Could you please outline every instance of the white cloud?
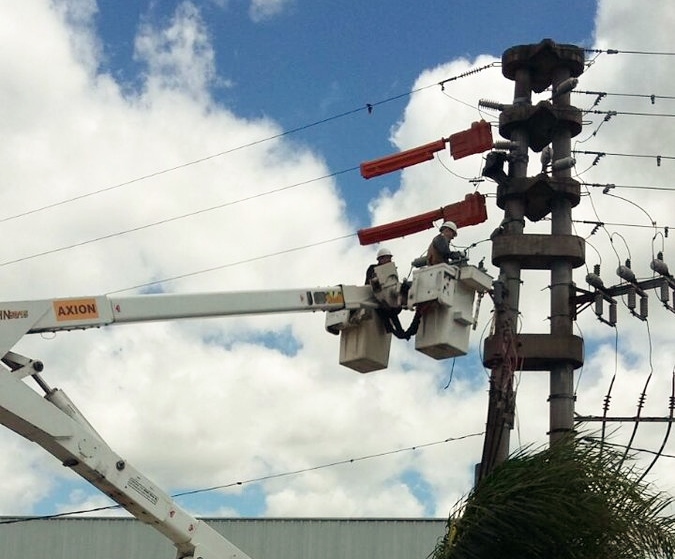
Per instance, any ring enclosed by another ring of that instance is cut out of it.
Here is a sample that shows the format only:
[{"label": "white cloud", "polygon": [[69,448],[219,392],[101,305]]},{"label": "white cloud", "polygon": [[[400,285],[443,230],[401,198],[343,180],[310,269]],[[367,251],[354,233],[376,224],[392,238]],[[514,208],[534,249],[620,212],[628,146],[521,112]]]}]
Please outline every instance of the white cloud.
[{"label": "white cloud", "polygon": [[[584,415],[599,414],[614,371],[617,375],[609,416],[635,415],[638,398],[650,370],[654,374],[647,391],[652,415],[667,415],[671,372],[675,358],[669,327],[673,317],[650,292],[650,322],[642,322],[628,314],[625,298],[619,298],[618,364],[615,368],[614,331],[596,320],[590,308],[582,312],[577,323],[586,342],[586,360],[579,384],[577,411]],[[675,45],[668,31],[675,16],[669,3],[660,3],[647,13],[628,2],[601,2],[596,37],[598,47],[640,51],[646,54],[601,54],[580,78],[578,91],[645,94],[641,104],[635,97],[605,96],[595,110],[653,113],[670,113],[672,108],[663,98],[650,106],[649,92],[665,95],[672,89],[671,73],[659,69],[669,58],[649,55],[644,51],[673,52]],[[672,253],[672,241],[649,226],[655,221],[660,227],[672,224],[672,194],[654,190],[617,189],[603,195],[602,188],[584,187],[581,203],[573,211],[573,219],[606,222],[607,227],[589,238],[593,225],[575,224],[576,235],[588,238],[587,267],[599,263],[606,286],[620,283],[614,270],[629,257],[638,278],[652,277],[649,263],[659,249],[664,251],[666,262]],[[508,104],[513,97],[513,83],[503,78],[498,66],[446,83],[444,88],[428,86],[496,61],[486,56],[472,60],[459,59],[422,73],[413,88],[422,90],[412,96],[401,121],[392,134],[392,142],[400,149],[408,149],[467,128],[471,122],[483,118],[496,124],[499,118],[495,111],[477,111],[477,99],[489,99]],[[401,188],[392,194],[386,190],[370,205],[374,223],[382,223],[430,210],[461,199],[472,187],[468,180],[481,174],[479,155],[454,162],[447,153],[438,160],[409,168],[402,173]],[[573,140],[573,149],[628,154],[666,154],[673,143],[673,125],[667,117],[616,116],[603,123],[605,114],[587,114],[582,133]],[[669,186],[668,164],[656,165],[656,159],[635,159],[607,156],[592,167],[593,156],[577,155],[577,177],[581,182],[624,185]],[[548,419],[547,374],[522,372],[518,401],[520,431],[512,433],[512,442],[545,441]],[[549,311],[548,273],[524,271],[520,306],[523,332],[547,332]],[[484,240],[504,216],[491,197],[488,201],[489,223],[461,230],[456,244],[469,245]],[[387,243],[402,264],[423,252],[433,232]],[[657,450],[665,427],[642,427],[645,448]],[[571,102],[582,109],[591,107],[597,95],[574,93]],[[483,257],[490,263],[490,243],[482,243],[470,250],[473,262]],[[632,428],[629,424],[615,434],[617,444],[626,444]],[[583,267],[574,272],[577,286],[588,289],[584,278],[588,269]],[[549,232],[549,223],[527,224],[526,232]],[[538,154],[531,155],[529,175],[538,172]],[[494,187],[484,183],[477,186],[484,193],[494,192]],[[638,224],[645,228],[621,228],[622,223]],[[644,464],[652,458],[642,453]],[[534,102],[546,97],[544,93],[534,98]],[[487,265],[493,275],[496,267]],[[666,469],[667,458],[660,467]],[[586,427],[597,428],[597,422]]]},{"label": "white cloud", "polygon": [[189,2],[183,2],[178,6],[173,20],[169,26],[163,29],[157,29],[148,24],[142,26],[136,39],[135,52],[137,59],[148,65],[147,87],[150,94],[156,89],[160,91],[178,91],[181,96],[188,94],[195,96],[206,95],[216,76],[215,72],[214,51],[199,11],[195,5]]},{"label": "white cloud", "polygon": [[249,12],[251,19],[256,22],[267,20],[279,14],[290,4],[292,0],[252,0]]},{"label": "white cloud", "polygon": [[[186,276],[162,287],[175,292],[287,288],[362,282],[363,270],[353,268],[371,252],[350,238],[287,255],[286,250],[352,234],[345,206],[332,179],[280,190],[330,172],[320,154],[289,138],[256,143],[284,131],[269,119],[247,120],[214,103],[209,90],[217,82],[211,45],[194,4],[182,4],[166,28],[143,27],[136,52],[147,64],[147,76],[137,95],[124,95],[111,76],[97,73],[96,46],[85,17],[69,26],[42,2],[26,0],[0,7],[0,34],[11,48],[0,49],[0,109],[5,133],[0,152],[5,188],[0,189],[0,206],[7,217],[75,197],[76,201],[2,223],[10,242],[4,244],[5,300],[105,293],[174,276]],[[394,344],[389,370],[361,376],[337,365],[338,339],[323,332],[323,316],[300,314],[120,326],[23,340],[16,350],[46,363],[45,380],[67,392],[115,450],[165,488],[208,487],[416,446],[421,448],[265,482],[266,515],[418,516],[428,506],[405,481],[405,471],[420,474],[435,496],[434,514],[442,517],[468,488],[483,444],[480,436],[426,447],[422,445],[484,430],[488,384],[476,351],[456,362],[453,382],[444,390],[452,364],[422,357],[403,342]],[[614,333],[585,310],[578,321],[590,348],[581,378],[577,410],[585,414],[599,414],[612,374],[617,373],[611,413],[630,415],[651,367],[649,414],[663,414],[674,360],[668,325],[673,316],[651,301],[650,329],[620,308],[619,351],[615,366]],[[509,103],[513,88],[496,67],[413,95],[391,139],[402,150],[463,130],[480,117],[496,122],[496,113],[479,113],[473,106],[481,96]],[[373,223],[383,223],[458,201],[474,188],[465,180],[480,174],[480,155],[454,162],[445,155],[442,163],[430,162],[403,172],[401,186],[372,201]],[[70,474],[36,448],[8,432],[0,435],[0,481],[0,514],[27,514]],[[672,12],[602,1],[596,40],[604,47],[675,50],[665,21],[675,20]],[[673,138],[668,120],[622,117],[611,120],[577,149],[665,154]],[[669,93],[671,72],[646,71],[644,62],[655,59],[602,54],[581,78],[580,90],[638,91],[648,75],[650,92]],[[653,230],[607,228],[615,237],[599,234],[588,239],[602,255],[603,277],[609,285],[616,264],[630,254],[640,276],[649,275]],[[521,373],[518,401],[519,429],[512,434],[513,445],[546,441],[548,380],[546,373]],[[580,178],[589,182],[667,184],[668,166],[607,157]],[[575,219],[649,223],[642,210],[591,188],[574,213]],[[522,288],[523,331],[547,330],[547,274],[528,273]],[[459,59],[421,73],[416,89],[495,61],[483,55],[473,60]],[[673,203],[661,193],[616,190],[667,225]],[[386,243],[393,249],[402,275],[431,239],[431,231]],[[485,241],[502,216],[491,197],[488,224],[461,230],[459,244]],[[657,449],[663,430],[641,427],[639,443]],[[472,348],[479,346],[489,324],[490,304],[486,298]],[[95,496],[76,493],[60,509],[99,503]],[[275,14],[285,3],[252,3],[258,18]],[[472,262],[484,257],[490,268],[490,243],[483,242],[471,249]],[[600,108],[636,107],[620,98],[604,99]],[[255,143],[252,147],[183,167],[185,163]],[[672,482],[664,461],[653,471],[664,485]],[[174,167],[178,170],[114,188],[136,178]],[[589,137],[603,117],[590,121],[578,140]],[[104,236],[111,238],[65,250],[55,249]],[[575,93],[574,103],[585,108],[593,99]],[[292,352],[264,340],[283,338]],[[670,238],[655,243],[669,255]],[[575,281],[584,288],[585,269],[579,269]],[[578,235],[587,236],[592,226],[577,225]],[[29,23],[40,42],[22,32]],[[588,250],[588,265],[596,263],[595,251]],[[494,186],[482,183],[479,190],[493,193]],[[527,230],[547,230],[546,222]],[[625,428],[616,441],[627,441]]]}]

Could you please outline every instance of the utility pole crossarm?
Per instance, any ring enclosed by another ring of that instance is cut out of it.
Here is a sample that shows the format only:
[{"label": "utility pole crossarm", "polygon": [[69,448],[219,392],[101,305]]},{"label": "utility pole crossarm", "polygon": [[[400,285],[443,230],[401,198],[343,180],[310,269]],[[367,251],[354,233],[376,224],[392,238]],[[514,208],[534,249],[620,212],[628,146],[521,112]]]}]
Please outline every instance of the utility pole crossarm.
[{"label": "utility pole crossarm", "polygon": [[610,416],[606,417],[600,416],[575,416],[575,423],[600,422],[629,422],[636,423],[634,422],[657,423],[671,423],[675,422],[675,418],[666,416]]}]

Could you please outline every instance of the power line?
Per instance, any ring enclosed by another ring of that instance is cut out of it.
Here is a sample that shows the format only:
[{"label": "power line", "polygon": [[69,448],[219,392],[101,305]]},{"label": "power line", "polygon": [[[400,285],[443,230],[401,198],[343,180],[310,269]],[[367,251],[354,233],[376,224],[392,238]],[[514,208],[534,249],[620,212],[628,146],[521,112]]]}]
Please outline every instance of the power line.
[{"label": "power line", "polygon": [[312,183],[356,170],[359,167],[354,167],[319,177],[270,190],[266,192],[253,195],[247,197],[202,209],[128,229],[61,247],[26,256],[12,260],[0,263],[0,267],[2,267],[74,248],[116,237],[187,218],[247,201]]},{"label": "power line", "polygon": [[[484,435],[484,431],[454,437],[450,437],[443,440],[372,454],[349,459],[344,459],[320,465],[289,471],[276,473],[240,481],[177,493],[171,496],[175,498],[209,492],[256,483],[287,477],[294,476],[310,472],[364,461],[388,456],[404,452],[408,452],[439,445]],[[0,525],[5,524],[13,524],[38,520],[43,520],[101,511],[119,509],[122,505],[111,505],[99,507],[66,512],[56,514],[6,520],[0,521]]]},{"label": "power line", "polygon": [[6,222],[37,213],[83,199],[94,196],[172,172],[217,158],[306,130],[320,125],[365,111],[369,114],[373,113],[374,108],[407,97],[424,90],[440,86],[443,92],[445,84],[471,75],[497,65],[499,63],[492,63],[460,74],[435,83],[424,86],[371,103],[366,104],[325,118],[292,128],[288,130],[244,144],[168,168],[160,170],[107,187],[52,203],[16,214],[0,218],[0,223]]},{"label": "power line", "polygon": [[[204,162],[233,152],[306,129],[365,110],[371,113],[374,107],[434,87],[440,86],[443,92],[445,84],[480,72],[494,66],[499,63],[492,63],[468,71],[435,83],[420,87],[408,92],[391,97],[365,106],[338,114],[262,139],[251,142],[224,151],[134,179],[92,192],[57,202],[18,214],[0,219],[0,223],[12,220],[112,190],[183,168]],[[52,254],[160,225],[194,216],[203,213],[270,194],[297,187],[326,178],[334,177],[358,169],[357,166],[312,179],[241,199],[166,219],[57,248],[0,263],[1,267]]]},{"label": "power line", "polygon": [[[648,449],[634,447],[630,447],[626,445],[604,441],[603,445],[604,444],[610,446],[627,449],[630,451],[645,453],[654,455],[658,455],[661,457],[675,459],[675,455],[663,453],[656,451]],[[592,440],[592,438],[586,437]]]},{"label": "power line", "polygon": [[630,97],[650,99],[653,105],[656,100],[675,100],[675,96],[660,95],[654,94],[621,93],[617,92],[587,91],[589,90],[572,90],[572,93],[581,94],[594,95],[600,98],[598,100],[608,96]]},{"label": "power line", "polygon": [[[9,221],[30,215],[86,198],[97,195],[126,186],[175,171],[181,169],[195,165],[238,151],[295,133],[348,115],[365,109],[357,109],[305,125],[271,136],[240,145],[236,147],[165,169],[148,174],[111,186],[56,202],[7,217],[0,218],[0,223]],[[387,100],[380,102],[383,103],[389,101]]]},{"label": "power line", "polygon": [[572,150],[572,154],[591,155],[595,155],[597,160],[593,162],[594,166],[600,158],[606,156],[614,156],[630,158],[642,158],[655,159],[657,162],[657,166],[659,166],[662,160],[674,160],[675,156],[671,156],[655,154],[641,154],[619,153],[584,150]]},{"label": "power line", "polygon": [[585,48],[584,51],[589,53],[606,54],[614,55],[617,54],[646,55],[665,56],[675,56],[675,52],[643,51],[626,50],[610,49],[593,49]]},{"label": "power line", "polygon": [[587,114],[591,114],[606,115],[606,117],[621,116],[634,116],[653,117],[666,118],[675,117],[675,113],[646,113],[642,112],[620,111],[609,110],[605,111],[597,110],[589,110],[582,111]]},{"label": "power line", "polygon": [[658,186],[636,185],[619,185],[612,183],[591,183],[581,182],[580,184],[584,186],[588,186],[596,188],[602,188],[608,191],[617,188],[648,190],[671,192],[675,192],[675,188],[673,187]]},{"label": "power line", "polygon": [[221,265],[187,273],[145,283],[108,292],[107,295],[148,287],[199,275],[223,269],[253,262],[284,254],[287,254],[330,243],[356,236],[357,234],[353,233],[338,237],[275,252]]},{"label": "power line", "polygon": [[597,227],[603,227],[607,226],[618,227],[646,228],[653,230],[656,229],[662,229],[669,230],[675,228],[672,226],[660,226],[639,224],[621,223],[617,223],[601,221],[581,220],[574,220],[573,218],[572,222],[577,223],[589,225],[593,225]]}]

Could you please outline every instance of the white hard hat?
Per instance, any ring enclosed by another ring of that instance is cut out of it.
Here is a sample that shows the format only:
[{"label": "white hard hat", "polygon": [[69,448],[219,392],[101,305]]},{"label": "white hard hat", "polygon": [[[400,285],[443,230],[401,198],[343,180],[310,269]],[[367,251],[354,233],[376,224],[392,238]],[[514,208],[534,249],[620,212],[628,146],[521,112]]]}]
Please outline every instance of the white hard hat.
[{"label": "white hard hat", "polygon": [[455,223],[451,221],[446,221],[440,226],[439,230],[442,232],[443,228],[448,228],[452,230],[457,234],[458,230],[458,229]]},{"label": "white hard hat", "polygon": [[377,253],[376,258],[378,259],[381,257],[388,256],[392,256],[392,254],[390,250],[386,248],[383,247],[382,249],[381,247]]}]

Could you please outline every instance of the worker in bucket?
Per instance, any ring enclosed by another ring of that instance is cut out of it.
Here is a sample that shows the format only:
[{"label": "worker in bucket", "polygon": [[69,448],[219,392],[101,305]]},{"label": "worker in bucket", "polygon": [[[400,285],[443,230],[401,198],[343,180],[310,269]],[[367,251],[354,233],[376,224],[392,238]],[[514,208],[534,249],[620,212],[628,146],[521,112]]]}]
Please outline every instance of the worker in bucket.
[{"label": "worker in bucket", "polygon": [[[386,332],[391,333],[398,338],[409,340],[415,333],[419,324],[419,320],[414,325],[414,329],[404,330],[398,316],[401,312],[402,308],[400,300],[401,296],[405,301],[410,286],[404,281],[400,288],[401,291],[396,304],[383,302],[375,311],[381,320]],[[375,271],[377,267],[392,262],[393,256],[390,250],[385,247],[381,247],[376,254],[376,263],[369,265],[366,274],[366,285],[370,285],[374,292],[378,292],[382,289]]]},{"label": "worker in bucket", "polygon": [[388,263],[392,261],[393,256],[390,250],[385,247],[381,247],[378,251],[376,255],[376,259],[377,263],[369,265],[367,269],[365,283],[366,285],[370,285],[372,280],[375,276],[375,267]]},{"label": "worker in bucket", "polygon": [[440,233],[434,237],[427,251],[427,265],[433,265],[443,263],[448,263],[460,261],[466,258],[465,254],[460,251],[453,250],[451,243],[456,238],[458,230],[457,225],[451,221],[446,221],[439,227]]}]

